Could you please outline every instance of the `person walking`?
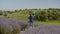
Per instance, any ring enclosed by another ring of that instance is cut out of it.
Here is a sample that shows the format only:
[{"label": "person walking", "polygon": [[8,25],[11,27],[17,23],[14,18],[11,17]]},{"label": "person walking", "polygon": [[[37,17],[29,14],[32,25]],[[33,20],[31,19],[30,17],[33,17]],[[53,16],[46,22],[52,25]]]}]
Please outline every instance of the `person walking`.
[{"label": "person walking", "polygon": [[29,20],[30,26],[32,26],[33,28],[34,22],[34,13],[31,11],[29,11]]}]

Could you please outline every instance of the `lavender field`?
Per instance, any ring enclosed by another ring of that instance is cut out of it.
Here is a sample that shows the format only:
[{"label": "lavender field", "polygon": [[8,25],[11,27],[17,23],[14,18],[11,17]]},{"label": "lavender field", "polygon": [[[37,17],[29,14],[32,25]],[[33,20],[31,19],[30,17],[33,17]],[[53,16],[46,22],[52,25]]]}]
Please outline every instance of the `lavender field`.
[{"label": "lavender field", "polygon": [[41,25],[37,25],[33,27],[34,28],[29,27],[24,31],[23,31],[19,34],[60,34],[60,26],[55,25],[51,25],[47,24],[43,25],[39,24]]},{"label": "lavender field", "polygon": [[0,17],[0,34],[15,34],[21,31],[21,29],[22,29],[27,26],[27,22],[25,22],[21,20],[13,19],[9,18],[8,20],[8,18]]},{"label": "lavender field", "polygon": [[[33,28],[30,27],[30,26],[28,26],[28,23],[24,21],[21,20],[17,20],[18,19],[4,18],[4,17],[0,17],[0,34],[60,34],[60,25],[51,25],[51,24],[45,24],[45,25],[42,25],[42,24],[35,24]],[[25,29],[24,31],[23,29]],[[28,26],[28,27],[27,27]],[[23,30],[23,31],[22,30]]]}]

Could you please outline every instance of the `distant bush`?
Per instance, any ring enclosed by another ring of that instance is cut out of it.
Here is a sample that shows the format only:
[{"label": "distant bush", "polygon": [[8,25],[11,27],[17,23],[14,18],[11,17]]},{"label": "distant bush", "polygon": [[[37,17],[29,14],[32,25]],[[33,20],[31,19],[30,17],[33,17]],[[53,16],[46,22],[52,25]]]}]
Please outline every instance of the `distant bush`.
[{"label": "distant bush", "polygon": [[7,11],[7,13],[10,13],[11,14],[15,12],[11,11]]},{"label": "distant bush", "polygon": [[40,11],[40,13],[39,11],[35,17],[40,21],[46,21],[47,19],[47,13],[43,11]]},{"label": "distant bush", "polygon": [[9,12],[11,14],[15,12]]},{"label": "distant bush", "polygon": [[2,11],[1,13],[0,11],[0,15],[3,15]]},{"label": "distant bush", "polygon": [[14,11],[17,12],[17,10]]},{"label": "distant bush", "polygon": [[6,12],[4,15],[5,16],[7,16]]},{"label": "distant bush", "polygon": [[58,11],[54,9],[51,9],[51,8],[47,10],[37,11],[36,10],[35,20],[43,21],[54,20],[58,20],[60,17],[60,11]]}]

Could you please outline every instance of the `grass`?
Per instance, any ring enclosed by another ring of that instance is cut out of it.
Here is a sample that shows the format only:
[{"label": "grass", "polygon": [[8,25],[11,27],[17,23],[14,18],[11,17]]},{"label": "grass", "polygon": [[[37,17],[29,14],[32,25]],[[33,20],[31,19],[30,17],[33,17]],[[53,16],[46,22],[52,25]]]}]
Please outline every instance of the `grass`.
[{"label": "grass", "polygon": [[48,21],[44,22],[38,21],[34,21],[38,24],[51,24],[56,25],[60,25],[60,21]]},{"label": "grass", "polygon": [[[28,21],[28,15],[29,15],[28,11],[19,11],[21,12],[16,12],[12,14],[8,14],[6,17],[17,19],[21,20]],[[60,21],[58,20],[59,21],[55,20],[57,21],[49,21],[43,22],[39,21],[35,21],[35,23],[42,24],[49,24],[60,25]]]},{"label": "grass", "polygon": [[24,12],[17,12],[12,14],[8,14],[6,17],[17,19],[21,20],[25,20],[26,21],[28,17],[28,15],[26,11]]}]

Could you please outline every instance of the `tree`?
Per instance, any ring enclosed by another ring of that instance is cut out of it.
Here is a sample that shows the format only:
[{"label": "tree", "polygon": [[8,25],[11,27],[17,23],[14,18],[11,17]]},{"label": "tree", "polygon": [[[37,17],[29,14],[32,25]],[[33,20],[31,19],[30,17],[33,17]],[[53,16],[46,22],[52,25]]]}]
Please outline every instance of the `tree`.
[{"label": "tree", "polygon": [[45,21],[49,18],[46,16],[48,16],[46,11],[39,11],[41,12],[37,12],[35,17],[36,17],[37,20],[41,21]]}]

